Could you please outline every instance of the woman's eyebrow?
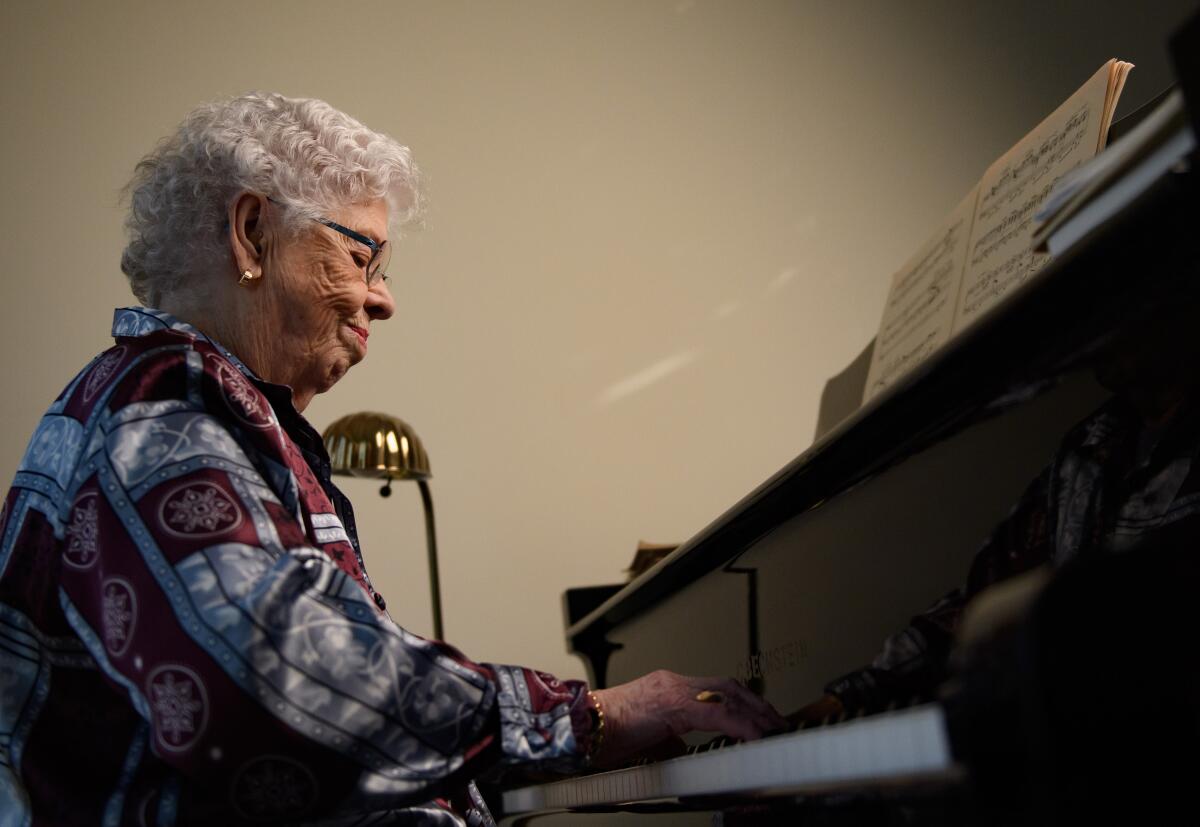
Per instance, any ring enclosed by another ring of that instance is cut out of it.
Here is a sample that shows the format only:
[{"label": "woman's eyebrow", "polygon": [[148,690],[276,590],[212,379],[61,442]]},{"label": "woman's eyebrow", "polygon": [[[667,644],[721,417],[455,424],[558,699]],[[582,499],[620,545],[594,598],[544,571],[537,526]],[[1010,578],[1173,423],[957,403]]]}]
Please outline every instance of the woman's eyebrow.
[{"label": "woman's eyebrow", "polygon": [[[344,225],[348,229],[364,237],[369,239],[378,246],[382,246],[384,242],[373,232],[363,230]],[[338,233],[343,242],[348,245],[358,244],[362,246],[362,242],[342,233]]]},{"label": "woman's eyebrow", "polygon": [[381,246],[384,242],[373,231],[360,230],[356,229],[355,231],[364,236],[372,240],[377,246]]}]

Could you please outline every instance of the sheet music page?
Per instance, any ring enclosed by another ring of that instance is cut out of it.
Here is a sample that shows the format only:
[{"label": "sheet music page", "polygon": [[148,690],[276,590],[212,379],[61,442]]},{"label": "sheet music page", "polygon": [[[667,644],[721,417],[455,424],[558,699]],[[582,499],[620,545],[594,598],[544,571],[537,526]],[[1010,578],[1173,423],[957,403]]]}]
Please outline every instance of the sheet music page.
[{"label": "sheet music page", "polygon": [[1048,255],[1031,251],[1035,212],[1057,182],[1063,176],[1094,156],[1105,124],[1106,101],[1115,60],[1108,61],[1091,79],[1045,120],[989,168],[981,180],[977,211],[969,246],[967,261],[953,326],[955,333],[969,326],[1015,288],[1024,283],[1048,261]]},{"label": "sheet music page", "polygon": [[897,380],[950,338],[959,288],[964,267],[978,189],[976,186],[943,222],[938,231],[893,277],[876,342],[864,392],[864,402]]}]

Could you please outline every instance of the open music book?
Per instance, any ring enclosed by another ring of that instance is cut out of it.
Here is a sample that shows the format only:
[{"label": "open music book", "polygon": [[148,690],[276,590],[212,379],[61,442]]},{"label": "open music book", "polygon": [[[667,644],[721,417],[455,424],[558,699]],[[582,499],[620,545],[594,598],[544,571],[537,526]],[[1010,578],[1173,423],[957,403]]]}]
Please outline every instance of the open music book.
[{"label": "open music book", "polygon": [[1032,250],[1035,212],[1060,178],[1096,155],[1105,145],[1116,102],[1132,64],[1111,59],[1074,94],[987,169],[978,182],[923,245],[893,276],[864,391],[864,402],[886,388],[997,305],[1009,293],[1039,271],[1049,256]]},{"label": "open music book", "polygon": [[1124,135],[1108,146],[1106,150],[1068,175],[1044,203],[1035,219],[1038,224],[1032,240],[1034,250],[1059,255],[1125,208],[1157,181],[1172,171],[1196,147],[1196,136],[1189,123],[1187,108],[1181,91],[1177,88],[1168,93]]}]

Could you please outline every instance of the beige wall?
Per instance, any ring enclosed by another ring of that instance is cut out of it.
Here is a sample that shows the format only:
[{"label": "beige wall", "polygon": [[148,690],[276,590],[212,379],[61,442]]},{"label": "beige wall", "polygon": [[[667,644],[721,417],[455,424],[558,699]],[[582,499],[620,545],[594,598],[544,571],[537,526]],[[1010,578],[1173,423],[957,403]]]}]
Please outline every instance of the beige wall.
[{"label": "beige wall", "polygon": [[[381,408],[408,419],[425,441],[434,463],[448,637],[475,658],[525,663],[576,677],[583,670],[563,649],[559,599],[564,587],[618,580],[639,538],[670,542],[688,537],[809,445],[822,381],[849,361],[874,333],[889,276],[995,158],[1112,55],[1138,62],[1125,100],[1143,99],[1167,81],[1162,41],[1190,3],[701,2],[150,2],[60,3],[7,0],[1,4],[3,97],[0,340],[4,355],[0,476],[10,479],[38,415],[86,359],[105,347],[112,306],[133,303],[117,265],[122,244],[118,192],[139,157],[198,101],[255,88],[323,98],[410,145],[429,177],[429,228],[405,243],[392,266],[401,310],[373,336],[371,357],[308,411],[319,428],[346,411]],[[406,485],[384,502],[369,483],[350,481],[371,570],[400,622],[421,633],[430,629],[418,492]],[[1075,19],[1086,12],[1099,20],[1080,35]]]}]

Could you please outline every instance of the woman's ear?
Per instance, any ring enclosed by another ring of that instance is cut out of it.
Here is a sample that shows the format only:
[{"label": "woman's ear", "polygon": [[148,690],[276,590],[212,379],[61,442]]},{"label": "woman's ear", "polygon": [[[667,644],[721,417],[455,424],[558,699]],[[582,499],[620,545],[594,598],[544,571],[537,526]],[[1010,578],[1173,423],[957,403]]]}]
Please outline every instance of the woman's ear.
[{"label": "woman's ear", "polygon": [[263,238],[262,222],[267,200],[264,196],[244,191],[235,196],[230,205],[228,213],[229,241],[234,262],[239,276],[248,279],[255,279],[262,275],[265,252]]}]

